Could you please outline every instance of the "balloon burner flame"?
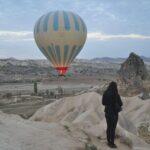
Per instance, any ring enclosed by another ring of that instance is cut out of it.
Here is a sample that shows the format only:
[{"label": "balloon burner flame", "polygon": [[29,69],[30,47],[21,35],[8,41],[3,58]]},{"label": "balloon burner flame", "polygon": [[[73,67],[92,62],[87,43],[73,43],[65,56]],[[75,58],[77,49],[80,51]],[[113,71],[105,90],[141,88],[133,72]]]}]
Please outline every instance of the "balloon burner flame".
[{"label": "balloon burner flame", "polygon": [[56,67],[57,72],[58,70],[59,75],[60,75],[64,76],[66,73],[68,69],[68,67]]}]

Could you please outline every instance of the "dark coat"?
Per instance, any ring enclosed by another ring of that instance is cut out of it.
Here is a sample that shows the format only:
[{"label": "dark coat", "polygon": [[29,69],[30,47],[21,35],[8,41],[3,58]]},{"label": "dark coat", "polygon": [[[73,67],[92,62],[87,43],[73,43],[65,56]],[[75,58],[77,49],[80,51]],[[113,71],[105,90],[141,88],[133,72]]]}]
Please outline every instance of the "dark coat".
[{"label": "dark coat", "polygon": [[123,104],[119,94],[114,94],[112,91],[106,90],[103,95],[102,102],[102,103],[105,107],[105,113],[109,115],[113,115],[114,114],[115,115],[116,114],[117,116],[118,112],[118,111],[116,107],[116,103],[120,108]]}]

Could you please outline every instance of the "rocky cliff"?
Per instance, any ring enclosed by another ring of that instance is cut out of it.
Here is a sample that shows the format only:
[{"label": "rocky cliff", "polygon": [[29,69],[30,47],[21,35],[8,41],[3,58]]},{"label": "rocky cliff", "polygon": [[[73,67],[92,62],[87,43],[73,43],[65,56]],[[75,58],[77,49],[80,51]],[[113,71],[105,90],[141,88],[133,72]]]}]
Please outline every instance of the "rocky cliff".
[{"label": "rocky cliff", "polygon": [[141,93],[145,88],[146,86],[146,90],[150,91],[149,90],[149,85],[148,87],[149,81],[149,75],[147,67],[145,63],[141,57],[134,53],[131,53],[127,59],[122,63],[120,68],[118,72],[118,82],[120,85],[121,92],[125,95],[132,96]]},{"label": "rocky cliff", "polygon": [[148,72],[145,65],[144,61],[136,54],[135,53],[131,53],[125,62],[121,64],[121,67],[118,73],[119,73],[119,75],[123,82],[128,83],[129,83],[136,80],[136,81],[139,80],[146,80],[146,79],[148,76]]}]

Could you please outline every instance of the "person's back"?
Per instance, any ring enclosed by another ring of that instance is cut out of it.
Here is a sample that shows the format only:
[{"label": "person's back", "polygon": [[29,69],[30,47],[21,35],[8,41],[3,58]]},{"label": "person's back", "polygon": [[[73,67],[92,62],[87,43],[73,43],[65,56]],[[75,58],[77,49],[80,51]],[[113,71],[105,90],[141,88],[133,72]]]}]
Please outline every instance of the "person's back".
[{"label": "person's back", "polygon": [[102,103],[105,107],[105,114],[107,125],[107,137],[108,145],[111,147],[116,148],[116,145],[114,144],[115,132],[116,127],[118,120],[118,114],[121,110],[122,102],[119,94],[118,93],[117,84],[115,82],[111,82],[108,87],[106,91],[104,92],[102,100]]},{"label": "person's back", "polygon": [[117,93],[113,93],[113,91],[107,89],[104,93],[103,96],[102,103],[105,107],[105,113],[110,114],[110,115],[113,114],[118,114],[118,109],[117,111],[116,104],[117,104],[121,107],[122,106],[122,102],[119,94]]}]

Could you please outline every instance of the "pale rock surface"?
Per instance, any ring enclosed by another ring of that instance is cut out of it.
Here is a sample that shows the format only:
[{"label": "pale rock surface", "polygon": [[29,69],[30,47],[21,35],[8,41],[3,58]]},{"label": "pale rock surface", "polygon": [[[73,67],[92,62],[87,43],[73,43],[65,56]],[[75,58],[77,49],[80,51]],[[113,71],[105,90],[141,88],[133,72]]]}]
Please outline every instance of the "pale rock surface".
[{"label": "pale rock surface", "polygon": [[[0,111],[0,150],[85,150],[85,145],[88,144],[95,145],[98,150],[110,150],[106,143],[106,136],[105,132],[106,128],[106,124],[103,112],[104,108],[101,103],[101,96],[94,92],[89,92],[77,96],[65,98],[61,99],[46,106],[38,110],[29,120],[25,120],[20,117],[16,115],[5,114]],[[116,143],[118,147],[118,150],[149,150],[150,146],[137,136],[136,127],[142,122],[149,121],[150,117],[149,110],[150,106],[149,101],[143,101],[136,97],[130,98],[123,98],[124,106],[123,111],[120,115],[119,119],[119,123],[116,131],[117,135]]]},{"label": "pale rock surface", "polygon": [[[64,126],[58,123],[53,123],[37,122],[26,120],[24,120],[18,116],[14,115],[10,115],[0,112],[0,150],[85,150],[85,147],[86,143],[96,146],[98,150],[110,150],[106,144],[106,140],[104,139],[99,139],[96,137],[91,135],[91,136],[84,131],[76,127],[71,127],[67,128],[67,126]],[[120,150],[130,150],[131,148],[122,141],[118,139],[117,140],[116,142]]]},{"label": "pale rock surface", "polygon": [[[104,108],[101,103],[101,99],[102,97],[98,94],[94,92],[89,92],[77,96],[64,98],[48,105],[38,110],[29,120],[36,121],[46,122],[53,123],[51,122],[60,123],[63,125],[67,125],[68,128],[75,128],[84,132],[90,138],[91,142],[95,144],[100,150],[102,148],[100,147],[104,144],[106,147],[106,136],[105,132],[106,128],[106,122],[104,116]],[[136,131],[138,124],[139,124],[144,121],[149,121],[150,117],[149,109],[148,109],[150,105],[148,100],[145,104],[143,101],[142,101],[137,97],[134,97],[130,98],[123,98],[124,107],[123,109],[124,111],[120,113],[119,122],[116,133],[118,138],[116,142],[119,148],[119,150],[123,150],[124,148],[129,149],[137,149],[145,150],[150,148],[150,146],[147,144],[137,136],[137,131]],[[97,138],[101,139],[98,144],[97,142]],[[101,142],[103,141],[103,144]]]},{"label": "pale rock surface", "polygon": [[[0,113],[0,150],[72,150],[83,149],[85,145],[84,142],[82,142],[76,138],[73,137],[69,135],[66,129],[61,125],[54,123],[48,124],[50,123],[45,123],[35,122],[24,120],[21,118],[17,116],[13,115],[9,115],[2,113]],[[86,137],[83,133],[79,133],[81,137],[86,138]],[[78,134],[78,131],[75,133]]]}]

